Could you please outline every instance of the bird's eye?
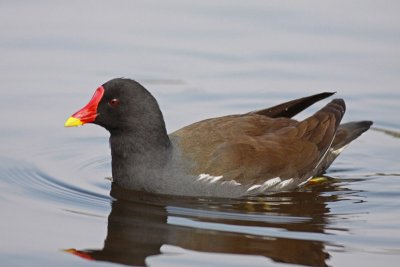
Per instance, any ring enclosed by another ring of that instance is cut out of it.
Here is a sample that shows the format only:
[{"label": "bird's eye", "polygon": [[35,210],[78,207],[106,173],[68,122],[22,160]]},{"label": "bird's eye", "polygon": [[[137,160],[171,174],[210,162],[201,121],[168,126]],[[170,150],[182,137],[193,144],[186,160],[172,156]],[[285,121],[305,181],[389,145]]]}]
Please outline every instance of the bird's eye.
[{"label": "bird's eye", "polygon": [[112,107],[117,107],[119,104],[119,99],[113,98],[115,99],[112,99],[109,101],[109,105]]}]

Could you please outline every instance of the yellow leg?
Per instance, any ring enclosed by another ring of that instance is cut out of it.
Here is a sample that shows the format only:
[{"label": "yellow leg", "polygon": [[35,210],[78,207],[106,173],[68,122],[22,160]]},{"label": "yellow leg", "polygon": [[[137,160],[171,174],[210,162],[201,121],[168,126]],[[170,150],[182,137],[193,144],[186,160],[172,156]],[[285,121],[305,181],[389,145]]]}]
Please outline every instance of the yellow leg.
[{"label": "yellow leg", "polygon": [[326,177],[320,176],[322,177],[314,177],[312,178],[307,182],[306,186],[310,186],[319,185],[329,181],[330,180]]}]

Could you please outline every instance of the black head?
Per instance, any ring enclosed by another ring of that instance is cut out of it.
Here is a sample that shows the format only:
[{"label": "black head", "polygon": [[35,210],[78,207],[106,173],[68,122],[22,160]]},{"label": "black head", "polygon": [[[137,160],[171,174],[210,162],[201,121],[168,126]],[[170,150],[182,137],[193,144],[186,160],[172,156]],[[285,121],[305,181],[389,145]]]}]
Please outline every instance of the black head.
[{"label": "black head", "polygon": [[137,82],[129,79],[118,78],[109,81],[98,88],[89,103],[83,108],[71,116],[64,125],[67,126],[78,126],[87,123],[93,123],[101,126],[105,128],[112,134],[126,133],[126,135],[139,134],[156,136],[159,134],[166,135],[165,125],[161,111],[155,98],[141,85]]},{"label": "black head", "polygon": [[145,127],[148,130],[156,130],[151,128],[165,127],[162,115],[156,100],[144,87],[134,80],[118,78],[109,81],[104,84],[103,83],[104,93],[97,107],[97,115],[93,123],[97,124],[105,128],[111,132],[138,131]]},{"label": "black head", "polygon": [[122,184],[131,184],[133,178],[153,176],[160,174],[169,157],[171,149],[171,143],[167,134],[163,117],[156,100],[145,88],[135,81],[128,79],[117,78],[109,81],[98,88],[89,103],[83,108],[71,116],[64,125],[67,126],[78,126],[87,123],[93,123],[101,126],[107,129],[111,133],[110,142],[112,160],[112,169],[113,181]]}]

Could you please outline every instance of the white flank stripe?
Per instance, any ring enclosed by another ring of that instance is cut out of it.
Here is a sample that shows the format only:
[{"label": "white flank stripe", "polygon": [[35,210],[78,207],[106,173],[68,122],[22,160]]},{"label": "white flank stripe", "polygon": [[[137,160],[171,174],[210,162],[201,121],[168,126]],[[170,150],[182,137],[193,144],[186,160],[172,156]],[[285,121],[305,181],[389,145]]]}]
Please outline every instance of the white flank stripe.
[{"label": "white flank stripe", "polygon": [[200,181],[205,179],[210,176],[206,174],[200,174],[198,178],[198,181]]},{"label": "white flank stripe", "polygon": [[212,177],[209,181],[209,183],[214,183],[219,180],[223,178],[223,176],[215,176],[217,177]]},{"label": "white flank stripe", "polygon": [[258,184],[257,184],[255,185],[254,185],[247,189],[248,192],[259,188],[260,187],[262,186]]},{"label": "white flank stripe", "polygon": [[313,177],[312,176],[310,177],[306,180],[297,185],[298,188],[299,186],[299,188],[303,186],[309,182]]},{"label": "white flank stripe", "polygon": [[275,186],[276,185],[281,182],[281,179],[279,177],[275,177],[277,178],[270,179],[265,182],[264,183],[261,187],[261,191],[264,191],[270,188]]},{"label": "white flank stripe", "polygon": [[234,180],[229,180],[231,181],[225,181],[221,182],[221,185],[225,185],[225,184],[233,186],[239,186],[242,184],[240,183],[239,183]]},{"label": "white flank stripe", "polygon": [[291,184],[294,180],[293,178],[289,179],[288,179],[281,182],[278,186],[279,187],[282,189],[286,187]]},{"label": "white flank stripe", "polygon": [[200,174],[197,180],[203,182],[210,183],[214,183],[223,178],[223,176],[212,176],[208,174]]}]

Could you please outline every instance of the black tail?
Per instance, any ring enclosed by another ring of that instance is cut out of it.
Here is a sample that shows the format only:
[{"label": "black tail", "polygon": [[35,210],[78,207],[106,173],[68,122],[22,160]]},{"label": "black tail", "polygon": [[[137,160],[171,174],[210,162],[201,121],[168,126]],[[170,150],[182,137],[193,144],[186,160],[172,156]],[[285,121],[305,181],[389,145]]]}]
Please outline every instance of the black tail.
[{"label": "black tail", "polygon": [[348,144],[358,137],[363,133],[368,130],[373,123],[372,121],[359,121],[355,122],[350,122],[339,125],[339,127],[336,134],[331,147],[323,160],[318,167],[317,171],[316,176],[323,175],[332,163]]},{"label": "black tail", "polygon": [[340,125],[337,132],[333,143],[332,147],[335,151],[344,147],[363,133],[368,130],[373,123],[372,121],[358,121],[356,122],[351,122],[345,123]]}]

